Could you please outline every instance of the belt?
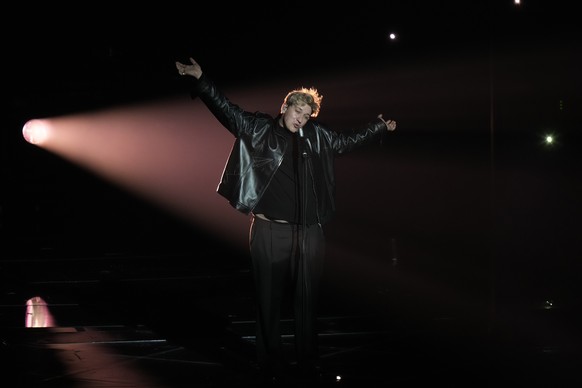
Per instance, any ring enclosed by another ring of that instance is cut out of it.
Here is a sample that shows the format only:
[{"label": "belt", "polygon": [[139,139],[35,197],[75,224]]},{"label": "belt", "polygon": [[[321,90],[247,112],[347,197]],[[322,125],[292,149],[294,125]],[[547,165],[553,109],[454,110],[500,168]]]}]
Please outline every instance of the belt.
[{"label": "belt", "polygon": [[275,219],[271,219],[267,217],[263,214],[254,214],[254,216],[260,219],[271,222],[283,224],[289,224],[289,222],[285,220]]}]

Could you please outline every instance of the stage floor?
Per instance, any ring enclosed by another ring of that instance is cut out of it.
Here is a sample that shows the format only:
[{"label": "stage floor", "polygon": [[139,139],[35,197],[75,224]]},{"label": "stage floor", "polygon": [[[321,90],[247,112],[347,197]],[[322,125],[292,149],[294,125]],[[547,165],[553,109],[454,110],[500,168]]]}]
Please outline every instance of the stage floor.
[{"label": "stage floor", "polygon": [[[254,349],[254,314],[252,284],[249,271],[241,264],[194,265],[185,257],[157,254],[150,256],[60,257],[29,260],[3,260],[2,265],[3,290],[0,308],[0,328],[3,380],[16,387],[218,387],[259,386]],[[427,384],[461,387],[525,386],[530,387],[578,386],[581,382],[582,356],[579,328],[574,312],[569,309],[535,308],[517,318],[509,303],[493,317],[486,310],[482,314],[436,306],[429,308],[419,305],[414,310],[397,303],[398,297],[375,295],[374,305],[334,300],[324,293],[322,310],[319,316],[322,375],[316,380],[305,380],[294,375],[292,370],[278,386],[397,387],[414,387]],[[54,321],[45,327],[26,327],[27,315],[41,314],[25,304],[35,296]],[[293,320],[286,316],[283,340],[293,367]]]}]

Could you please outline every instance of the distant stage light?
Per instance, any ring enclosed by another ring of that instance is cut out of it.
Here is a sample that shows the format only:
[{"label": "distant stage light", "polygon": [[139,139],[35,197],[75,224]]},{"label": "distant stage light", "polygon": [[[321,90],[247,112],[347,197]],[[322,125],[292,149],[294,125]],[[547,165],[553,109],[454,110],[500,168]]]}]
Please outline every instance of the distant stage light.
[{"label": "distant stage light", "polygon": [[552,135],[546,135],[545,137],[545,141],[548,145],[553,143],[554,141],[554,139]]},{"label": "distant stage light", "polygon": [[539,146],[542,147],[549,148],[547,149],[552,148],[560,146],[560,142],[559,133],[551,130],[547,130],[547,132],[538,134],[538,139],[537,141]]}]

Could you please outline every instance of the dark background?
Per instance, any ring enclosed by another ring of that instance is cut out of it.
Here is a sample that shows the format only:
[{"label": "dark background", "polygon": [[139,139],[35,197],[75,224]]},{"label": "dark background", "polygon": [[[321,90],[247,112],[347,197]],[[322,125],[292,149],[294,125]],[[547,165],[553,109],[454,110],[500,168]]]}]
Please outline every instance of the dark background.
[{"label": "dark background", "polygon": [[[581,210],[580,155],[580,27],[571,2],[525,1],[521,8],[507,2],[391,2],[326,7],[308,3],[287,3],[265,6],[168,2],[123,7],[119,4],[85,3],[76,7],[33,7],[5,13],[15,27],[5,28],[3,53],[7,120],[1,130],[0,252],[4,262],[81,255],[142,252],[223,251],[223,244],[181,219],[64,160],[24,141],[20,132],[26,120],[185,94],[189,88],[177,74],[173,61],[193,56],[222,88],[246,87],[288,77],[313,80],[337,72],[340,83],[359,71],[386,76],[366,89],[336,88],[326,96],[327,101],[344,101],[348,113],[338,118],[322,112],[322,119],[341,129],[353,123],[362,124],[379,112],[398,120],[398,130],[381,145],[338,161],[338,218],[328,229],[332,262],[330,271],[341,292],[389,292],[395,287],[424,302],[487,311],[491,305],[505,304],[535,310],[551,299],[573,313],[579,304]],[[46,238],[45,230],[58,225],[62,233],[56,240],[72,242],[64,247]],[[84,244],[84,229],[100,231],[99,243]],[[62,228],[66,214],[75,214],[82,227]],[[542,141],[547,129],[556,133],[557,143],[548,148]],[[392,259],[397,256],[403,272],[395,276]],[[400,34],[397,42],[385,40],[391,30]],[[369,263],[350,259],[350,255],[372,257]],[[354,165],[369,173],[350,173]],[[278,109],[278,100],[264,110]],[[330,113],[340,109],[330,102]],[[76,192],[83,200],[73,201]]]}]

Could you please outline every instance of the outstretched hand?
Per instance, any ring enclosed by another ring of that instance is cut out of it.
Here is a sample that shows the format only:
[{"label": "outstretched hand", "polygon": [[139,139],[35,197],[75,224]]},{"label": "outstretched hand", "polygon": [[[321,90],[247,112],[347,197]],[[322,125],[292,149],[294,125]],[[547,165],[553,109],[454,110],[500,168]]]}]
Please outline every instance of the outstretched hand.
[{"label": "outstretched hand", "polygon": [[384,122],[386,126],[388,131],[394,131],[396,128],[396,122],[393,120],[384,120],[382,114],[381,114],[377,116],[380,119]]},{"label": "outstretched hand", "polygon": [[177,61],[175,62],[177,70],[178,70],[179,74],[183,76],[188,75],[195,77],[197,79],[199,79],[202,74],[202,70],[199,64],[191,57],[188,59],[190,60],[190,64],[180,63],[182,62]]}]

